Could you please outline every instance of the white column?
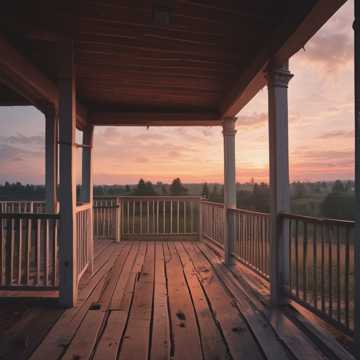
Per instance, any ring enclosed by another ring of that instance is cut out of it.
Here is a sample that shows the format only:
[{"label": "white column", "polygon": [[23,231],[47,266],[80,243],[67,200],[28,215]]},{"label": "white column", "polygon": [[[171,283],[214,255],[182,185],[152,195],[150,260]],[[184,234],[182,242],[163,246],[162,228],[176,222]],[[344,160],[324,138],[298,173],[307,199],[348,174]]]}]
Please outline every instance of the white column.
[{"label": "white column", "polygon": [[81,202],[87,203],[91,203],[90,220],[90,239],[88,251],[90,262],[90,271],[93,272],[94,256],[94,250],[93,227],[93,170],[92,161],[93,137],[94,129],[93,125],[88,125],[85,129],[83,133],[83,143],[84,145],[82,155],[82,185],[80,193]]},{"label": "white column", "polygon": [[235,155],[235,136],[236,132],[235,127],[236,118],[225,118],[223,122],[224,152],[224,212],[225,210],[224,219],[224,246],[225,256],[224,261],[227,266],[231,263],[231,255],[233,251],[235,232],[234,219],[232,215],[231,217],[228,209],[232,208],[236,208],[236,178]]},{"label": "white column", "polygon": [[355,19],[353,29],[354,27],[354,67],[355,103],[355,196],[356,198],[355,213],[354,245],[355,249],[355,298],[354,308],[355,308],[354,335],[354,343],[355,353],[360,357],[360,240],[359,242],[360,236],[360,54],[360,0],[355,0]]},{"label": "white column", "polygon": [[83,143],[84,145],[82,153],[82,185],[80,193],[81,202],[92,202],[93,194],[92,168],[92,155],[93,139],[93,135],[94,129],[92,125],[88,125],[83,132]]},{"label": "white column", "polygon": [[279,213],[289,211],[290,207],[289,174],[288,127],[288,84],[292,76],[288,69],[288,64],[278,67],[274,66],[269,68],[268,73],[268,90],[269,124],[269,156],[270,178],[270,199],[271,221],[271,270],[270,268],[271,297],[272,303],[278,305],[286,302],[283,290],[288,282],[288,243],[286,239],[285,229],[279,221]]},{"label": "white column", "polygon": [[47,107],[44,112],[45,114],[46,127],[45,134],[45,167],[46,211],[49,213],[57,213],[57,191],[58,169],[58,155],[57,148],[58,150],[57,137],[57,119],[56,110],[52,107]]},{"label": "white column", "polygon": [[75,165],[76,157],[75,140],[76,118],[76,91],[74,71],[73,46],[71,42],[65,42],[58,44],[59,80],[59,117],[60,161],[60,270],[60,301],[63,306],[75,306],[77,299],[77,257],[76,234],[76,169]]}]

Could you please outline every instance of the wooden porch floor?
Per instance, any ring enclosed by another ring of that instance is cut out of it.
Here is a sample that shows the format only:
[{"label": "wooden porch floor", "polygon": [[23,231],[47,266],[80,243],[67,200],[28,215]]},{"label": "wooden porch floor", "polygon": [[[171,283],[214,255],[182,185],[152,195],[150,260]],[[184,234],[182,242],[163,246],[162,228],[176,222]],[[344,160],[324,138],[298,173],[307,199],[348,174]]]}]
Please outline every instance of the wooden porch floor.
[{"label": "wooden porch floor", "polygon": [[96,242],[95,272],[91,275],[86,272],[79,286],[79,305],[72,309],[62,310],[50,305],[39,304],[27,308],[8,329],[0,333],[0,359],[72,359],[199,359],[322,359],[326,358],[315,345],[288,320],[280,314],[273,314],[270,321],[254,302],[250,300],[244,288],[239,287],[233,274],[222,266],[221,261],[213,251],[203,243],[182,241],[170,242],[124,242],[117,244],[107,241]]}]

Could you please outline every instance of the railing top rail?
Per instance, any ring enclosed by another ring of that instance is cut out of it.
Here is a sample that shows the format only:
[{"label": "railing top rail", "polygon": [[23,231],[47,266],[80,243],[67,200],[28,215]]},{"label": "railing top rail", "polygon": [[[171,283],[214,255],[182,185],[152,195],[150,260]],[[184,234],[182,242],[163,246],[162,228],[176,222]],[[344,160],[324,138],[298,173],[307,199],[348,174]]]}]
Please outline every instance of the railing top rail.
[{"label": "railing top rail", "polygon": [[206,200],[202,200],[201,203],[207,205],[218,207],[224,208],[224,204],[222,203],[214,202]]},{"label": "railing top rail", "polygon": [[153,196],[147,195],[143,195],[145,196],[139,195],[123,195],[125,196],[105,197],[94,197],[95,200],[110,199],[133,199],[158,200],[167,200],[165,199],[172,200],[200,200],[201,198],[200,196],[186,195],[181,195],[177,196],[173,195],[151,195]]},{"label": "railing top rail", "polygon": [[104,204],[106,205],[94,205],[93,208],[96,209],[102,209],[106,208],[107,209],[111,209],[120,208],[120,205],[110,205]]},{"label": "railing top rail", "polygon": [[250,210],[237,208],[229,208],[228,211],[242,214],[255,215],[257,216],[270,217],[270,213],[267,213]]},{"label": "railing top rail", "polygon": [[0,203],[30,203],[45,204],[45,201],[41,200],[0,200]]},{"label": "railing top rail", "polygon": [[77,205],[76,208],[75,212],[77,213],[80,212],[90,209],[91,209],[92,205],[91,203],[83,203],[85,204]]},{"label": "railing top rail", "polygon": [[21,219],[59,219],[60,215],[58,214],[38,213],[0,213],[0,219],[23,218]]},{"label": "railing top rail", "polygon": [[121,197],[122,196],[93,196],[93,199],[96,200],[114,200]]},{"label": "railing top rail", "polygon": [[281,213],[280,216],[284,218],[290,219],[299,220],[315,223],[324,224],[335,225],[350,226],[354,226],[356,222],[348,220],[333,219],[314,217],[308,216],[289,213]]},{"label": "railing top rail", "polygon": [[[265,213],[251,210],[235,208],[228,208],[228,211],[238,213],[247,214],[251,215],[264,216],[269,217],[270,215],[269,213]],[[208,201],[204,200],[206,201],[201,201],[201,203],[206,205],[213,206],[217,207],[224,208],[224,204],[222,203],[220,203]]]}]

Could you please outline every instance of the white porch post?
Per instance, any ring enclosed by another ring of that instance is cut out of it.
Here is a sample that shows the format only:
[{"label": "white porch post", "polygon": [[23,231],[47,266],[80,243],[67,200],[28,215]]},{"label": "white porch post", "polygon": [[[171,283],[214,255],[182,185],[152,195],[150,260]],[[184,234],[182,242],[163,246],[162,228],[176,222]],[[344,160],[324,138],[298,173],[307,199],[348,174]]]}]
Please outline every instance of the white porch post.
[{"label": "white porch post", "polygon": [[59,111],[60,165],[60,301],[62,305],[71,307],[75,305],[77,300],[77,259],[76,236],[76,177],[75,162],[76,158],[75,141],[76,117],[76,92],[74,72],[73,45],[71,42],[64,42],[59,45],[58,51],[59,69]]},{"label": "white porch post", "polygon": [[82,155],[82,185],[80,193],[81,202],[91,203],[90,218],[90,239],[88,252],[90,261],[90,267],[91,273],[93,270],[94,247],[93,236],[93,181],[92,172],[93,174],[92,161],[93,137],[94,129],[93,125],[88,125],[83,132],[83,143],[84,145]]},{"label": "white porch post", "polygon": [[82,155],[82,185],[80,193],[81,202],[92,202],[93,195],[93,191],[92,186],[93,186],[92,179],[92,155],[93,139],[93,135],[94,129],[92,125],[88,125],[83,132],[83,146],[84,144]]},{"label": "white porch post", "polygon": [[235,127],[236,118],[225,118],[223,122],[224,152],[224,221],[224,245],[225,257],[224,261],[227,266],[231,263],[231,256],[233,249],[235,234],[234,217],[230,215],[228,209],[236,207],[236,180],[235,157],[235,136],[236,132]]},{"label": "white porch post", "polygon": [[49,107],[45,109],[46,130],[45,131],[45,167],[46,211],[49,213],[57,213],[57,191],[58,169],[58,163],[57,124],[57,118],[56,111],[53,107]]},{"label": "white porch post", "polygon": [[354,4],[355,6],[354,37],[354,65],[355,105],[355,196],[356,200],[355,211],[355,227],[353,237],[354,235],[355,259],[355,291],[354,308],[355,312],[354,331],[354,344],[355,352],[359,357],[360,351],[360,240],[359,242],[360,236],[360,54],[359,56],[360,48],[360,0],[355,0]]},{"label": "white porch post", "polygon": [[285,238],[284,228],[279,220],[279,213],[289,211],[290,207],[289,172],[288,143],[288,84],[292,76],[288,69],[288,63],[283,66],[275,67],[277,66],[269,67],[268,74],[268,90],[269,124],[269,156],[270,178],[270,195],[271,227],[271,267],[270,272],[271,294],[271,300],[274,305],[279,305],[286,302],[283,291],[288,281],[288,247]]}]

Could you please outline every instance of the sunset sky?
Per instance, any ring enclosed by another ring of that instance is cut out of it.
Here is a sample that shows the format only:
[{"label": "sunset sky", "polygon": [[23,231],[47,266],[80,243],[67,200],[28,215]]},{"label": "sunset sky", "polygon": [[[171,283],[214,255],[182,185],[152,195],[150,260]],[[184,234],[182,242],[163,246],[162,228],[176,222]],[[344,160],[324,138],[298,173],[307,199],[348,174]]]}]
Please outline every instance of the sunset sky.
[{"label": "sunset sky", "polygon": [[[349,179],[353,178],[353,32],[353,1],[349,0],[339,11],[289,63],[294,77],[289,84],[289,121],[290,175],[291,181]],[[147,180],[168,182],[178,176],[185,182],[223,182],[223,152],[221,127],[193,127],[179,128],[153,127],[149,129],[142,127],[102,127],[95,130],[95,184],[136,183],[141,176]],[[44,183],[44,117],[36,109],[28,107],[0,108],[0,181],[20,181],[24,183]],[[236,152],[237,182],[245,182],[253,178],[257,181],[267,181],[268,173],[267,105],[267,91],[265,87],[239,114],[237,123]]]}]

